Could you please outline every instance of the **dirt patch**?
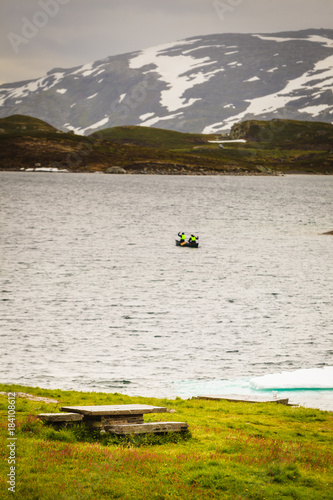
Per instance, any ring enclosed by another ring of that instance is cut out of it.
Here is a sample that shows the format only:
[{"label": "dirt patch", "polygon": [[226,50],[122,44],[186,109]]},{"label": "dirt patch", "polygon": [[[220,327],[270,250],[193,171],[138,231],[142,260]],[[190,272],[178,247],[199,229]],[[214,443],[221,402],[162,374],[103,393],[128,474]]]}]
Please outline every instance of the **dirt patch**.
[{"label": "dirt patch", "polygon": [[[50,403],[54,404],[58,404],[59,402],[57,400],[45,397],[42,397],[34,395],[27,393],[19,392],[15,392],[15,396],[21,398],[39,402]],[[0,392],[1,395],[8,395],[8,393],[6,392]]]}]

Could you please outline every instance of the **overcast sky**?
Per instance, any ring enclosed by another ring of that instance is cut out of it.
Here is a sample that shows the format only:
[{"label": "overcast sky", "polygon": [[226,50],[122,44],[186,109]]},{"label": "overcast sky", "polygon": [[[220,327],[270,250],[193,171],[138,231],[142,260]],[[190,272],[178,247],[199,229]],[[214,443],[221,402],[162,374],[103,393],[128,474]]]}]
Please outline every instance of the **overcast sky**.
[{"label": "overcast sky", "polygon": [[41,77],[54,67],[67,68],[94,61],[108,56],[137,50],[167,42],[193,36],[217,33],[265,33],[312,28],[333,28],[333,0],[0,0],[0,37],[0,83],[5,83]]}]

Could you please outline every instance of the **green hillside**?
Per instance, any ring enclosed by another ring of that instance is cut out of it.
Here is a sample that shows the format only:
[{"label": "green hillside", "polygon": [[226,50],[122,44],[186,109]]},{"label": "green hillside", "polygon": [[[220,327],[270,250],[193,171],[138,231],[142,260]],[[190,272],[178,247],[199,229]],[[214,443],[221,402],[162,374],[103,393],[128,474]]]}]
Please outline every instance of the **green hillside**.
[{"label": "green hillside", "polygon": [[48,132],[53,133],[57,132],[57,129],[49,124],[39,119],[33,117],[22,115],[13,115],[8,117],[0,119],[0,134],[11,134],[26,135],[33,134],[41,132],[43,133]]},{"label": "green hillside", "polygon": [[183,133],[169,130],[150,127],[134,126],[122,126],[118,127],[108,128],[93,134],[89,137],[96,138],[102,137],[105,140],[118,143],[126,144],[130,144],[143,147],[151,147],[159,149],[169,150],[183,148],[187,148],[206,144],[208,139],[216,137],[207,135],[197,134]]},{"label": "green hillside", "polygon": [[37,118],[24,115],[13,115],[8,117],[0,119],[0,140],[7,140],[21,137],[22,138],[32,137],[37,138],[43,138],[47,140],[53,140],[60,143],[66,140],[75,141],[75,142],[84,140],[88,141],[88,139],[70,132],[62,132],[46,122]]},{"label": "green hillside", "polygon": [[[15,170],[36,168],[36,166],[61,168],[73,172],[104,172],[111,166],[121,167],[127,173],[199,175],[277,175],[283,173],[333,174],[333,125],[319,122],[303,122],[288,120],[256,121],[247,121],[234,125],[229,136],[214,134],[210,135],[183,133],[163,129],[135,126],[115,127],[101,130],[89,136],[79,136],[71,132],[65,133],[38,119],[26,116],[15,115],[0,120],[0,170]],[[245,139],[246,143],[224,143],[222,148],[219,144],[208,142],[212,140],[240,139]]]}]

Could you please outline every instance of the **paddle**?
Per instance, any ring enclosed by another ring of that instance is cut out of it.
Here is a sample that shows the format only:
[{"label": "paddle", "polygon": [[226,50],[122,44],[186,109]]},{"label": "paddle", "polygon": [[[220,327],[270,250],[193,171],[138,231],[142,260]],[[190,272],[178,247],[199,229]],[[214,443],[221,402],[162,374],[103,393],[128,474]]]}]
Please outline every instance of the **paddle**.
[{"label": "paddle", "polygon": [[182,242],[179,244],[182,246],[186,244],[186,240]]}]

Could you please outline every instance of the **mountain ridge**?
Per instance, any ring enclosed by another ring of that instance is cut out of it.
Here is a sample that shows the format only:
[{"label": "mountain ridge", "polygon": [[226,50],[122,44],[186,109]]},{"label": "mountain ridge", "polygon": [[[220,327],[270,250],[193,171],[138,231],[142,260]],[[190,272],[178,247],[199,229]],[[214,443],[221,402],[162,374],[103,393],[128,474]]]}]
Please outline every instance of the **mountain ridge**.
[{"label": "mountain ridge", "polygon": [[18,114],[34,115],[63,131],[72,130],[81,135],[88,135],[102,128],[126,125],[140,125],[194,133],[215,133],[228,132],[235,123],[250,119],[270,120],[274,118],[332,122],[333,114],[332,82],[333,78],[333,30],[319,29],[311,29],[292,32],[240,34],[228,33],[193,37],[145,49],[109,57],[83,65],[67,69],[55,68],[39,79],[0,85],[0,117]]}]

